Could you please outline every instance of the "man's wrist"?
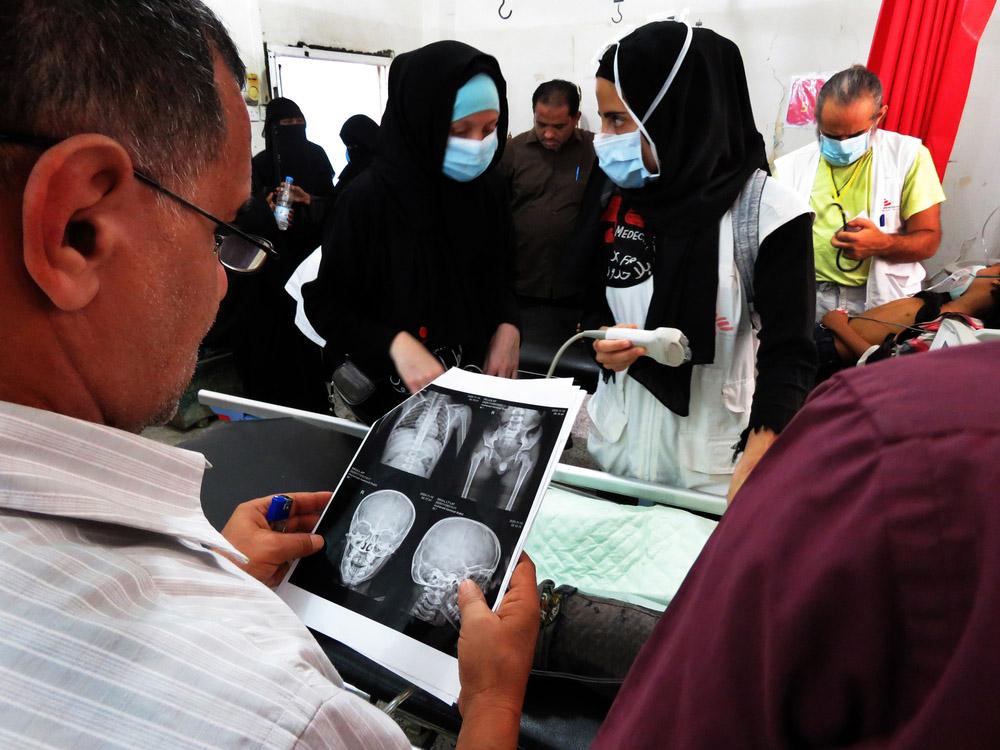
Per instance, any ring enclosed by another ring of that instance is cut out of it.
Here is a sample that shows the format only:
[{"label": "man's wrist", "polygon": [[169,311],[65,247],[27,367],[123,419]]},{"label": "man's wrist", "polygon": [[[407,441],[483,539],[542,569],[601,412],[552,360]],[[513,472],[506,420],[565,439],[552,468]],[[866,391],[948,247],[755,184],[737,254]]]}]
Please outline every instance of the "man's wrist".
[{"label": "man's wrist", "polygon": [[880,240],[876,249],[872,251],[872,256],[881,256],[893,252],[896,248],[895,240],[900,235],[885,233],[878,229],[875,230],[879,232]]},{"label": "man's wrist", "polygon": [[504,750],[516,748],[520,729],[521,710],[506,697],[494,699],[490,694],[484,693],[469,699],[462,714],[462,727],[458,739],[457,750]]}]

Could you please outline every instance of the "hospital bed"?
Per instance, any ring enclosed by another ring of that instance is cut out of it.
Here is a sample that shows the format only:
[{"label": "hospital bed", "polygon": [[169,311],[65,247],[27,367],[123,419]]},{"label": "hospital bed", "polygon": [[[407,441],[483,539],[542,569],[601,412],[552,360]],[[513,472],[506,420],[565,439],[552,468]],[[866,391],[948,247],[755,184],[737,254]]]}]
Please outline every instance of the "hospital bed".
[{"label": "hospital bed", "polygon": [[942,323],[930,347],[930,351],[956,346],[1000,340],[1000,329],[986,329],[974,330],[960,321],[952,318],[946,318]]},{"label": "hospital bed", "polygon": [[[725,508],[724,499],[703,493],[617,477],[599,471],[559,464],[526,547],[537,564],[540,581],[547,577],[591,593],[663,609],[678,586]],[[203,390],[198,400],[233,423],[207,432],[181,446],[204,453],[212,465],[203,482],[202,500],[207,520],[220,529],[239,501],[283,491],[334,489],[366,433],[368,427],[346,420]],[[572,681],[533,675],[529,683],[522,720],[520,746],[524,748],[572,748],[589,746],[610,705],[611,699]],[[317,640],[345,680],[363,698],[387,705],[410,688],[402,678],[331,639],[315,632]],[[417,690],[394,710],[411,722],[447,734],[456,734],[461,724],[457,709]],[[584,560],[577,552],[583,549],[602,551]],[[650,502],[652,507],[635,507],[635,498]],[[606,497],[623,499],[625,503],[607,502]]]},{"label": "hospital bed", "polygon": [[[946,317],[942,322],[937,332],[934,336],[928,350],[933,351],[959,346],[996,341],[1000,340],[1000,329],[974,329],[964,323],[960,320],[952,317]],[[883,346],[873,345],[858,359],[857,366],[861,367],[870,365],[869,357],[880,351]]]}]

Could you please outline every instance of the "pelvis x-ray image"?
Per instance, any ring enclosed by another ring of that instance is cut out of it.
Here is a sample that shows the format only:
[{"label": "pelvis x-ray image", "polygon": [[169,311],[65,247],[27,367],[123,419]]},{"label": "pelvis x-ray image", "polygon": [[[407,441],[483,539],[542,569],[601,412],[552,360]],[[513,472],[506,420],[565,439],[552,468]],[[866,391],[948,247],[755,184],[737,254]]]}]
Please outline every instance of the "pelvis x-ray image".
[{"label": "pelvis x-ray image", "polygon": [[410,612],[414,616],[438,627],[450,621],[458,625],[459,615],[457,595],[458,584],[467,578],[474,580],[482,588],[486,588],[497,568],[501,552],[499,540],[492,530],[479,522],[459,516],[439,521],[430,528],[418,546],[412,561],[411,572],[413,581],[423,587],[419,597]]},{"label": "pelvis x-ray image", "polygon": [[457,454],[465,440],[471,419],[471,409],[467,406],[453,403],[451,397],[432,391],[424,391],[403,405],[390,434],[382,458],[382,463],[395,468],[427,479],[438,463],[452,435],[456,436],[455,449]]},{"label": "pelvis x-ray image", "polygon": [[346,586],[355,587],[373,578],[384,566],[399,547],[413,526],[416,514],[413,504],[404,494],[393,490],[381,490],[368,495],[359,504],[354,513],[346,537],[347,543],[340,565],[341,579]]},{"label": "pelvis x-ray image", "polygon": [[478,497],[493,493],[498,498],[497,507],[508,511],[513,509],[526,478],[537,464],[539,456],[539,441],[542,435],[542,416],[539,411],[522,407],[508,407],[499,413],[496,426],[485,431],[482,437],[482,443],[472,452],[469,470],[462,494],[463,497]]}]

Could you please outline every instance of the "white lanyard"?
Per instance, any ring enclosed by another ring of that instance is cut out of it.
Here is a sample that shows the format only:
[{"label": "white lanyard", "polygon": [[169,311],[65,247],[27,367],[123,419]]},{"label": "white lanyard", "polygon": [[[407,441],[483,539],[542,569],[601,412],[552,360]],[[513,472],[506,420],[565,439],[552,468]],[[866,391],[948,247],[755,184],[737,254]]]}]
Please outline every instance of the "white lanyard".
[{"label": "white lanyard", "polygon": [[625,99],[622,89],[618,63],[618,57],[620,50],[620,40],[616,48],[614,60],[614,74],[616,90],[628,113],[637,124],[640,131],[650,145],[653,157],[657,167],[657,178],[661,170],[656,145],[644,126],[646,122],[661,102],[672,84],[689,50],[693,36],[693,30],[691,26],[685,23],[686,31],[686,37],[679,54],[662,88],[649,107],[644,117],[640,119],[631,109]]}]

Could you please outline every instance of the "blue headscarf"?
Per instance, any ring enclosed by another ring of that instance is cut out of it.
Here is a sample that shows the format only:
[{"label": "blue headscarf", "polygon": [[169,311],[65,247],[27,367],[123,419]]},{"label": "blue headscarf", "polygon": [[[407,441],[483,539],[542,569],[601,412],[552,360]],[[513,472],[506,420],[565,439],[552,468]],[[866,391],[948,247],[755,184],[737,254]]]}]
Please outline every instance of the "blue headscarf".
[{"label": "blue headscarf", "polygon": [[487,73],[478,73],[467,81],[457,92],[452,114],[452,123],[474,113],[489,110],[500,110],[499,94],[495,82]]}]

